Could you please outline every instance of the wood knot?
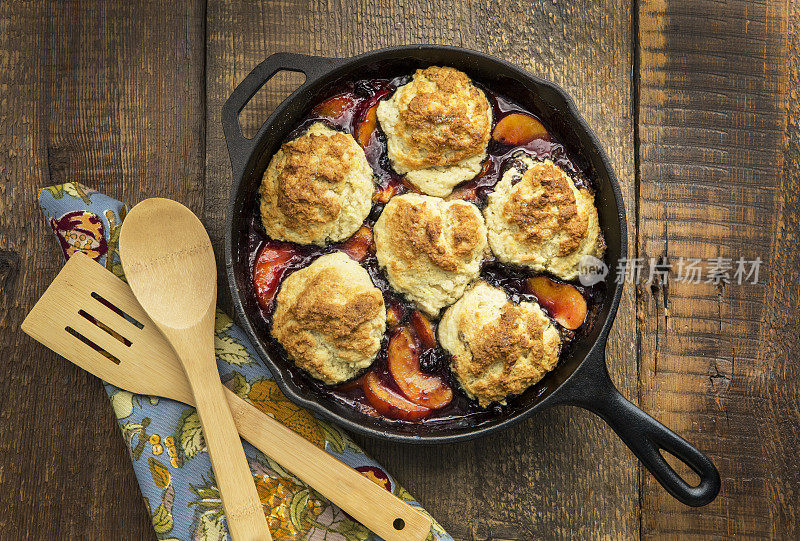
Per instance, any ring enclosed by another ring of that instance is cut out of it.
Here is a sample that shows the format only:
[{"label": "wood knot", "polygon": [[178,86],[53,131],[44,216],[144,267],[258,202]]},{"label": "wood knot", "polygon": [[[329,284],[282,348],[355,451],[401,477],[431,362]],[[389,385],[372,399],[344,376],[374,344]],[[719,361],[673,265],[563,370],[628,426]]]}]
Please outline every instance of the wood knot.
[{"label": "wood knot", "polygon": [[16,283],[17,278],[19,274],[20,261],[20,257],[17,252],[9,250],[0,250],[0,292],[5,296],[9,296]]}]

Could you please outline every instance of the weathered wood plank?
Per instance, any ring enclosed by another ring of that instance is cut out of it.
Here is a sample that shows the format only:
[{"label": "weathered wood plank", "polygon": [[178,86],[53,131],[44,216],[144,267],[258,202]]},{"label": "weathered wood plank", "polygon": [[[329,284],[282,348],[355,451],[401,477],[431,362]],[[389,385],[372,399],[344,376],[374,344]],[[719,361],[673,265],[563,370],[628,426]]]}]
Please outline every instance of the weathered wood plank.
[{"label": "weathered wood plank", "polygon": [[[245,3],[213,0],[208,5],[207,42],[207,141],[205,222],[220,247],[230,181],[230,167],[220,124],[220,108],[229,94],[254,66],[271,53],[285,51],[345,57],[389,45],[416,43],[454,44],[490,52],[564,86],[572,95],[609,152],[623,185],[631,218],[634,210],[633,129],[631,85],[632,45],[630,3],[623,1],[561,3],[421,1],[405,2],[281,2],[253,5]],[[604,424],[583,411],[564,408],[547,412],[516,428],[491,438],[452,447],[407,448],[362,439],[363,445],[395,474],[457,538],[470,539],[602,538],[638,538],[638,471],[634,458]],[[609,364],[614,378],[628,397],[636,401],[637,377],[633,288],[627,290],[609,350]],[[271,90],[271,98],[257,105],[264,119],[286,89],[286,80]],[[247,122],[258,122],[258,114]]]},{"label": "weathered wood plank", "polygon": [[119,430],[100,382],[38,345],[19,331],[19,323],[63,263],[61,255],[36,205],[38,187],[75,180],[132,203],[149,195],[175,197],[201,212],[204,162],[202,89],[203,47],[203,6],[201,2],[160,3],[146,2],[1,2],[0,7],[0,252],[0,371],[4,375],[0,383],[0,489],[4,506],[0,518],[0,537],[11,539],[152,539],[154,535]]},{"label": "weathered wood plank", "polygon": [[675,502],[648,477],[642,485],[642,537],[675,537],[692,534],[701,537],[734,536],[793,538],[799,536],[797,502],[800,480],[795,460],[798,443],[798,370],[796,357],[800,270],[797,264],[798,186],[798,6],[779,2],[700,2],[692,4],[673,1],[641,2],[640,23],[641,58],[639,256],[644,257],[693,257],[760,258],[764,261],[758,285],[662,283],[639,287],[641,405],[689,438],[715,460],[724,481],[720,497],[707,508],[689,509]]}]

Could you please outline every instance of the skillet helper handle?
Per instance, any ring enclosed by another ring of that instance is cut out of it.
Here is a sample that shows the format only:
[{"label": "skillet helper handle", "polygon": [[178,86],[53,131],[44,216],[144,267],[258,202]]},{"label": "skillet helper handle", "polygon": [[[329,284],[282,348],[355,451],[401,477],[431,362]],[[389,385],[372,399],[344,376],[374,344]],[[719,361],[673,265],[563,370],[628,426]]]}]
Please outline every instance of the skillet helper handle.
[{"label": "skillet helper handle", "polygon": [[279,71],[289,71],[303,73],[307,79],[294,91],[293,95],[325,74],[332,68],[341,63],[341,59],[321,57],[290,53],[275,53],[256,66],[236,88],[223,106],[221,117],[225,136],[231,160],[234,177],[240,176],[246,166],[247,160],[266,131],[268,122],[262,124],[254,138],[250,139],[244,136],[239,121],[239,115],[247,104],[263,85],[267,83]]},{"label": "skillet helper handle", "polygon": [[346,511],[365,526],[387,541],[423,541],[430,534],[431,520],[426,516],[388,491],[256,408],[225,387],[225,394],[240,435],[335,504]]},{"label": "skillet helper handle", "polygon": [[[582,407],[598,415],[604,419],[665,489],[674,497],[686,505],[697,507],[710,503],[718,494],[721,484],[719,473],[710,459],[681,437],[623,397],[611,381],[602,350],[596,359],[586,359],[591,363],[573,376],[578,376],[577,381],[572,381],[562,402]],[[668,452],[692,469],[700,478],[699,486],[691,486],[675,471],[661,454],[661,449]]]}]

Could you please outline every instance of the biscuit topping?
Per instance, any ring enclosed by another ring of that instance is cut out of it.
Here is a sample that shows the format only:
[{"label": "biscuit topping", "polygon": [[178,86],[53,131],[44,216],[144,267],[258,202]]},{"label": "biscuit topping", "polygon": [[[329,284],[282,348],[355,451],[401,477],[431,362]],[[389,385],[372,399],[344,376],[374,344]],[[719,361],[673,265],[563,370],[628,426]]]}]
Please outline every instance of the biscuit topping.
[{"label": "biscuit topping", "polygon": [[400,128],[419,153],[414,168],[422,168],[449,165],[484,151],[488,142],[490,133],[490,119],[487,115],[489,105],[482,91],[475,87],[465,73],[448,67],[431,67],[424,70],[418,70],[415,76],[430,82],[411,99],[406,108],[400,108]]},{"label": "biscuit topping", "polygon": [[509,222],[518,226],[517,236],[521,242],[537,245],[561,232],[566,233],[559,246],[558,256],[564,256],[576,251],[587,231],[588,219],[586,215],[579,214],[575,195],[566,174],[554,163],[547,161],[529,168],[523,173],[522,178],[512,189],[511,197],[505,204],[504,210]]},{"label": "biscuit topping", "polygon": [[318,379],[329,384],[346,381],[371,364],[380,348],[380,342],[385,330],[386,314],[382,292],[374,285],[365,269],[340,251],[319,257],[309,266],[292,273],[284,280],[278,295],[270,333],[282,345],[296,365]]},{"label": "biscuit topping", "polygon": [[539,162],[524,154],[513,159],[509,167],[489,195],[484,214],[488,230],[489,244],[498,261],[550,273],[565,280],[572,280],[578,277],[581,259],[585,256],[603,257],[604,245],[599,225],[599,219],[592,192],[585,188],[578,189],[571,178],[557,165],[548,159]]},{"label": "biscuit topping", "polygon": [[467,74],[448,67],[430,67],[417,71],[410,82],[399,87],[390,98],[379,102],[376,114],[387,140],[387,153],[393,168],[423,193],[439,197],[446,197],[457,184],[473,178],[480,172],[490,138],[493,113],[484,92],[473,84]]},{"label": "biscuit topping", "polygon": [[341,209],[341,202],[334,191],[343,180],[348,170],[345,159],[346,154],[351,150],[347,136],[343,133],[335,132],[328,135],[319,135],[307,133],[296,139],[288,142],[282,146],[286,159],[278,173],[277,192],[277,204],[290,223],[297,225],[307,222],[324,223],[334,219]]},{"label": "biscuit topping", "polygon": [[298,296],[296,302],[287,309],[286,317],[296,321],[295,330],[301,333],[287,336],[286,350],[294,349],[298,355],[308,354],[307,345],[302,337],[302,332],[313,332],[324,336],[329,344],[333,347],[366,355],[374,354],[371,321],[380,315],[383,305],[383,299],[380,291],[374,288],[353,292],[345,301],[341,291],[341,285],[346,278],[336,268],[328,268],[319,272],[315,277],[308,281]]},{"label": "biscuit topping", "polygon": [[483,326],[477,334],[478,338],[471,346],[473,357],[469,372],[475,375],[480,374],[493,365],[502,364],[501,377],[508,377],[518,359],[530,354],[539,357],[543,354],[541,340],[545,321],[528,313],[524,313],[519,306],[512,303],[506,303],[502,308],[498,319]]},{"label": "biscuit topping", "polygon": [[504,401],[509,395],[519,394],[538,381],[557,364],[561,337],[536,303],[526,302],[516,304],[508,300],[504,292],[484,282],[479,282],[465,293],[463,297],[446,311],[439,325],[439,342],[452,355],[451,368],[465,392],[485,407],[491,403]]},{"label": "biscuit topping", "polygon": [[[482,244],[482,239],[478,233],[483,221],[474,211],[461,205],[450,206],[444,215],[427,208],[428,202],[398,198],[396,209],[389,215],[386,226],[390,229],[400,233],[395,236],[397,255],[407,261],[412,262],[422,254],[426,254],[433,264],[446,271],[456,272],[460,263]],[[455,226],[445,232],[443,224],[446,219]]]},{"label": "biscuit topping", "polygon": [[471,281],[477,278],[487,246],[486,228],[479,210],[473,204],[459,200],[446,201],[438,198],[413,194],[405,194],[392,198],[383,210],[374,228],[374,234],[378,264],[385,269],[390,284],[427,314],[436,317],[442,308],[456,301]]},{"label": "biscuit topping", "polygon": [[324,245],[328,242],[344,240],[355,232],[369,213],[374,186],[372,170],[363,151],[351,135],[336,131],[319,122],[312,125],[303,135],[285,143],[272,158],[262,178],[260,214],[265,230],[273,239],[298,243]]}]

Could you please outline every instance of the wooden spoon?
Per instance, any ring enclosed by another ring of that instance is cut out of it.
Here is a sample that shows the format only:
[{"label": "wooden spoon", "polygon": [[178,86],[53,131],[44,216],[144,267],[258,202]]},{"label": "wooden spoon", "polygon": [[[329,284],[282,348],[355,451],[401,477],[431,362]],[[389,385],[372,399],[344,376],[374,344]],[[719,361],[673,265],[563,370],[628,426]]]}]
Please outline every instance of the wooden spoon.
[{"label": "wooden spoon", "polygon": [[154,198],[142,201],[128,213],[121,230],[119,244],[123,267],[130,286],[140,304],[170,343],[181,362],[192,390],[226,516],[229,532],[234,540],[271,540],[264,512],[218,374],[214,352],[213,334],[217,291],[217,276],[213,248],[204,226],[188,208],[169,199]]}]

